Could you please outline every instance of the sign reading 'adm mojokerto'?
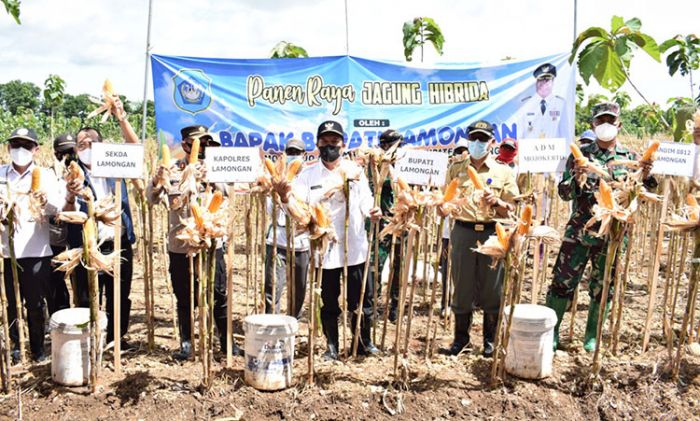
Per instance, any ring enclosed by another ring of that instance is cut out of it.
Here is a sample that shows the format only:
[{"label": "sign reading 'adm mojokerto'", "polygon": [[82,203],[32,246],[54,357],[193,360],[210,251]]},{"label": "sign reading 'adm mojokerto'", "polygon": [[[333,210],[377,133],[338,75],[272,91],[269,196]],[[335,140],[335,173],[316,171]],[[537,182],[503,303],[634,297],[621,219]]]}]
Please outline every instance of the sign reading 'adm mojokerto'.
[{"label": "sign reading 'adm mojokerto'", "polygon": [[695,151],[696,145],[692,144],[672,142],[662,142],[656,153],[656,158],[651,173],[656,174],[683,176],[692,177],[694,170]]},{"label": "sign reading 'adm mojokerto'", "polygon": [[130,179],[139,179],[144,177],[143,167],[144,161],[144,148],[142,144],[116,144],[110,143],[96,142],[92,144],[92,171],[94,177]]},{"label": "sign reading 'adm mojokerto'", "polygon": [[207,170],[207,181],[213,183],[251,183],[256,181],[261,169],[260,149],[256,148],[242,148],[220,147],[218,148],[207,148],[205,154],[205,163]]},{"label": "sign reading 'adm mojokerto'", "polygon": [[518,141],[518,159],[519,173],[546,173],[563,172],[565,168],[567,158],[570,153],[567,141],[563,138],[551,138],[547,139],[533,138],[526,138]]},{"label": "sign reading 'adm mojokerto'", "polygon": [[407,183],[417,185],[429,185],[438,186],[442,185],[445,181],[448,162],[448,154],[441,152],[436,152],[413,149],[399,149],[396,165],[397,176],[402,176]]}]

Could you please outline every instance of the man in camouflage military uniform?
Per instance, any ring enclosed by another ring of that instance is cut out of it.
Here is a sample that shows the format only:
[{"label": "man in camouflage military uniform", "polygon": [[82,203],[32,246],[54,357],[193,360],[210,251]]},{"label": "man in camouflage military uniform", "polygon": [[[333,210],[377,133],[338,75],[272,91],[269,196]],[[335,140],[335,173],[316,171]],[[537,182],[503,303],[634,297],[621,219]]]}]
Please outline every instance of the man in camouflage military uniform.
[{"label": "man in camouflage military uniform", "polygon": [[[390,321],[395,322],[397,315],[397,307],[399,295],[399,284],[401,248],[401,243],[399,238],[395,245],[395,259],[393,262],[393,272],[392,277],[389,281],[391,292],[391,297],[390,308],[388,317]],[[378,258],[378,273],[374,275],[379,286],[378,292],[381,292],[381,276],[385,262],[390,255],[392,240],[392,236],[387,236],[380,240],[378,248],[378,256],[372,255],[372,259]],[[383,215],[390,217],[392,215],[391,210],[394,203],[394,194],[391,181],[391,176],[387,176],[381,187],[380,200],[380,207]],[[398,142],[403,142],[403,136],[395,130],[389,129],[381,134],[379,138],[379,146],[382,150],[387,151]],[[379,223],[380,232],[387,224],[387,219],[382,219]],[[374,193],[374,185],[370,176],[370,187]],[[374,267],[373,259],[372,261],[372,267]]]},{"label": "man in camouflage military uniform", "polygon": [[[456,177],[467,200],[460,214],[456,217],[450,238],[452,245],[452,251],[450,256],[452,269],[451,275],[454,291],[451,307],[455,316],[455,336],[450,348],[441,351],[449,355],[457,355],[470,346],[470,330],[473,312],[477,308],[483,309],[483,356],[490,357],[493,353],[493,343],[496,330],[503,285],[504,274],[502,262],[493,269],[490,257],[473,251],[479,243],[484,243],[495,231],[495,218],[502,218],[514,209],[513,202],[518,190],[512,169],[495,161],[490,152],[495,143],[493,126],[488,122],[479,120],[468,127],[468,158],[451,166],[446,177],[446,184]],[[468,175],[468,166],[474,167],[486,188],[482,199],[486,206],[475,200],[474,186]]]},{"label": "man in camouflage military uniform", "polygon": [[[598,223],[587,232],[583,227],[592,216],[592,206],[597,203],[593,193],[598,191],[599,177],[593,174],[588,174],[586,183],[582,186],[577,185],[576,176],[584,170],[576,165],[573,156],[569,156],[563,177],[558,186],[558,193],[563,200],[573,201],[571,214],[553,272],[553,280],[547,295],[547,306],[555,310],[557,317],[554,333],[554,349],[558,348],[558,330],[564,314],[569,306],[583,274],[586,264],[590,259],[592,266],[589,282],[589,295],[591,299],[584,339],[584,349],[589,352],[595,349],[597,328],[603,283],[607,246],[606,239],[593,235],[598,228]],[[638,155],[615,140],[621,124],[619,118],[619,105],[612,103],[604,103],[594,106],[591,125],[596,135],[596,140],[581,147],[581,151],[585,157],[609,171],[612,179],[619,180],[627,174],[627,168],[622,166],[608,167],[608,163],[615,160],[638,160]],[[656,180],[650,176],[651,162],[642,162],[643,180],[645,186],[649,189],[655,188],[657,184]],[[613,288],[606,299],[604,318],[608,314]]]}]

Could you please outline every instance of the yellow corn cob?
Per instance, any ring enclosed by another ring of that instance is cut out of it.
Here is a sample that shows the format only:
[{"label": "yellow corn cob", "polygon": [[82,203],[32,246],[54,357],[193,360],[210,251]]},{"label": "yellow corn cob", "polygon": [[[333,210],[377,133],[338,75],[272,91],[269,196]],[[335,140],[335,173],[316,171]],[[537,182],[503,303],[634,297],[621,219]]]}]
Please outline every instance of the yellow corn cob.
[{"label": "yellow corn cob", "polygon": [[602,206],[608,209],[612,209],[614,207],[614,203],[612,194],[612,190],[608,183],[601,178],[599,187],[600,199]]},{"label": "yellow corn cob", "polygon": [[642,157],[641,161],[651,161],[654,153],[659,149],[660,143],[658,140],[654,140],[649,146],[644,153]]},{"label": "yellow corn cob", "polygon": [[295,160],[291,162],[287,170],[287,181],[290,181],[294,179],[294,178],[299,172],[302,166],[303,162],[301,159],[295,159]]},{"label": "yellow corn cob", "polygon": [[269,158],[265,158],[265,166],[272,178],[276,178],[278,175],[273,162]]},{"label": "yellow corn cob", "polygon": [[114,95],[114,91],[113,86],[110,80],[109,79],[105,79],[103,86],[103,92],[105,96],[110,96]]},{"label": "yellow corn cob", "polygon": [[192,215],[195,221],[196,226],[201,229],[203,225],[203,220],[202,211],[198,204],[196,203],[192,203],[190,207],[191,209]]},{"label": "yellow corn cob", "polygon": [[570,149],[573,156],[576,160],[583,159],[584,159],[584,157],[580,149],[576,144],[572,143],[570,145]]},{"label": "yellow corn cob", "polygon": [[444,202],[448,202],[452,200],[456,196],[459,183],[459,178],[455,178],[450,181],[450,182],[445,189],[444,195],[443,198]]},{"label": "yellow corn cob", "polygon": [[474,167],[470,166],[468,166],[467,170],[469,178],[474,186],[476,190],[483,190],[484,186],[482,181],[478,173]]},{"label": "yellow corn cob", "polygon": [[326,211],[322,205],[317,203],[313,208],[313,210],[317,225],[324,228],[330,226],[330,221],[326,212]]},{"label": "yellow corn cob", "polygon": [[403,177],[399,176],[397,179],[398,184],[400,188],[402,191],[406,191],[410,190],[410,188],[408,184]]},{"label": "yellow corn cob", "polygon": [[39,191],[40,187],[41,179],[41,170],[39,167],[35,167],[32,172],[32,177],[31,192],[35,192]]},{"label": "yellow corn cob", "polygon": [[192,143],[191,150],[189,157],[189,164],[193,164],[197,162],[199,154],[200,146],[200,140],[199,138],[195,138]]},{"label": "yellow corn cob", "polygon": [[690,209],[689,212],[689,218],[692,220],[696,220],[700,219],[700,206],[697,201],[697,200],[694,195],[690,194],[688,194],[686,199],[686,203]]},{"label": "yellow corn cob", "polygon": [[694,117],[694,121],[695,127],[700,127],[700,110],[699,110],[695,112],[693,116]]},{"label": "yellow corn cob", "polygon": [[221,191],[216,191],[213,195],[208,207],[209,214],[210,213],[216,213],[219,209],[221,205],[223,202],[223,195]]},{"label": "yellow corn cob", "polygon": [[523,208],[518,225],[518,235],[525,235],[529,230],[532,220],[532,214],[533,210],[532,205],[528,204]]},{"label": "yellow corn cob", "polygon": [[496,232],[498,240],[501,246],[506,250],[508,249],[509,237],[503,226],[498,222],[496,224]]},{"label": "yellow corn cob", "polygon": [[164,167],[169,168],[170,166],[170,158],[171,160],[170,154],[170,150],[167,144],[163,144],[162,147],[162,152],[161,163]]}]

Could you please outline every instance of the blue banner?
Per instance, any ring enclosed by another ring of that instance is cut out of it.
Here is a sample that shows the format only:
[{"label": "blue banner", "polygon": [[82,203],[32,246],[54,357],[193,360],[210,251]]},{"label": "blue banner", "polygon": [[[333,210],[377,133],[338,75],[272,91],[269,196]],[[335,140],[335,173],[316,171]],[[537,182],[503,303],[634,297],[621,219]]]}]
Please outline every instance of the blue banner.
[{"label": "blue banner", "polygon": [[179,146],[181,127],[197,124],[208,126],[224,146],[258,146],[269,152],[282,151],[290,138],[298,138],[305,142],[308,150],[314,150],[317,125],[326,120],[335,120],[344,125],[348,149],[377,145],[379,134],[390,127],[404,134],[407,143],[428,148],[450,147],[461,138],[466,138],[466,127],[481,118],[493,124],[497,138],[563,138],[570,140],[574,137],[575,69],[567,62],[568,54],[558,54],[529,60],[506,62],[488,66],[477,63],[439,64],[426,68],[348,56],[292,59],[217,59],[152,55],[152,66],[157,129],[172,148]]}]

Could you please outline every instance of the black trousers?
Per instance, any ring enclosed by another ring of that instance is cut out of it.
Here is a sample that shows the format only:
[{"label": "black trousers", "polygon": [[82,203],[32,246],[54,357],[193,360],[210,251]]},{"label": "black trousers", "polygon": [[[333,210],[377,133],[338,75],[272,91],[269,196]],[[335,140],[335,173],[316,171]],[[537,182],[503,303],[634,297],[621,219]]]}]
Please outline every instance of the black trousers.
[{"label": "black trousers", "polygon": [[[287,249],[277,246],[277,261],[274,267],[272,261],[272,253],[273,249],[271,245],[267,245],[266,258],[265,285],[266,313],[273,313],[272,298],[272,274],[274,269],[276,283],[274,312],[279,314],[280,308],[280,302],[285,285],[289,285],[289,281],[287,278],[287,266],[292,263],[287,261]],[[304,304],[310,255],[308,250],[306,251],[295,251],[294,282],[294,303],[292,303],[292,315],[298,319],[301,315],[301,311]]]},{"label": "black trousers", "polygon": [[442,251],[439,262],[442,282],[442,288],[441,309],[445,309],[449,306],[448,300],[447,287],[449,280],[447,276],[447,265],[448,257],[449,239],[444,238],[440,241],[442,241]]},{"label": "black trousers", "polygon": [[[169,252],[169,269],[173,291],[176,297],[178,320],[181,341],[191,341],[190,306],[190,274],[189,259],[186,254],[175,253]],[[219,332],[222,350],[226,348],[226,330],[227,310],[226,287],[226,268],[224,258],[224,250],[221,248],[216,250],[215,258],[214,301],[214,317],[216,326]],[[197,304],[198,298],[199,280],[197,275],[198,259],[194,257],[194,293],[195,307]]]},{"label": "black trousers", "polygon": [[[322,270],[321,295],[323,305],[321,309],[321,319],[336,321],[341,312],[338,299],[341,292],[341,279],[343,272],[343,267],[335,269],[326,269]],[[364,268],[364,263],[356,265],[348,266],[347,295],[348,312],[352,313],[358,308],[362,280]],[[371,321],[372,316],[373,294],[374,283],[369,275],[368,277],[362,307],[362,313],[364,317],[364,322]]]},{"label": "black trousers", "polygon": [[[27,319],[31,353],[35,356],[43,352],[44,344],[44,301],[48,283],[51,275],[51,256],[37,258],[23,258],[17,259],[20,294],[27,312]],[[19,349],[19,333],[17,325],[17,313],[11,259],[4,259],[4,277],[8,306],[7,310],[10,323],[10,335],[15,349]]]},{"label": "black trousers", "polygon": [[[122,337],[127,333],[129,325],[131,307],[132,303],[129,297],[131,288],[133,269],[133,251],[127,237],[123,236],[121,240],[122,250],[121,249],[120,298],[120,332]],[[112,275],[102,272],[98,274],[100,301],[101,304],[103,294],[106,295],[106,311],[108,320],[107,333],[106,339],[108,343],[114,340],[114,279]],[[75,284],[79,307],[89,307],[89,297],[88,276],[87,271],[83,266],[78,266],[75,271]],[[108,254],[114,251],[114,241],[106,241],[100,246],[100,251],[104,254]]]},{"label": "black trousers", "polygon": [[[59,310],[70,308],[70,295],[66,285],[65,274],[64,272],[52,270],[50,278],[47,285],[46,301],[48,306],[49,314],[51,315]],[[66,247],[51,246],[54,257],[66,250]]]}]

